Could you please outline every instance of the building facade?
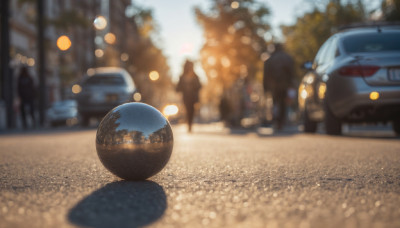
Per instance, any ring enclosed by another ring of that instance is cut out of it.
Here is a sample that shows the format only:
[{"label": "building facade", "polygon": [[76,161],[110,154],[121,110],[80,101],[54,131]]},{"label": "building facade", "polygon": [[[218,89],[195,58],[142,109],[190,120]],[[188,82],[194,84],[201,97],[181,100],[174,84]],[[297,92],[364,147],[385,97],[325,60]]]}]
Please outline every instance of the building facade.
[{"label": "building facade", "polygon": [[[129,57],[127,50],[138,36],[134,18],[126,16],[125,11],[131,4],[130,0],[113,1],[110,5],[110,0],[43,0],[45,4],[45,52],[46,58],[45,62],[46,94],[47,105],[59,100],[72,97],[71,86],[82,78],[86,73],[87,69],[94,67],[107,66],[116,66],[128,68],[127,63]],[[37,20],[37,1],[27,1],[9,0],[9,6],[10,66],[12,70],[14,98],[14,110],[18,128],[20,125],[19,100],[17,95],[16,84],[19,72],[22,66],[28,66],[38,89],[39,79],[37,72],[38,59]],[[105,13],[108,21],[107,28],[103,31],[96,30],[93,25],[94,18]],[[62,34],[70,38],[71,46],[68,50],[62,51],[57,46],[57,40]],[[115,38],[115,42],[107,42],[105,37],[110,32]],[[5,129],[5,115],[0,116],[0,129]],[[95,56],[97,48],[102,51],[103,55]],[[3,104],[0,109],[4,109]],[[2,114],[5,110],[0,110]]]}]

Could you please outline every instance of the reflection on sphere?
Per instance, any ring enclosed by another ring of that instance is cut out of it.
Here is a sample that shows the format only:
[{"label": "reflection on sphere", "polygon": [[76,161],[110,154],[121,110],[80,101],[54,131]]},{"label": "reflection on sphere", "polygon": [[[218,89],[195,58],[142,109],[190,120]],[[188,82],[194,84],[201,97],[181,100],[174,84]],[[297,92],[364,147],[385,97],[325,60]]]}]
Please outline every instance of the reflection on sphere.
[{"label": "reflection on sphere", "polygon": [[171,155],[173,146],[173,135],[171,127],[166,118],[156,109],[146,104],[140,103],[128,103],[117,107],[108,113],[101,122],[98,128],[96,138],[96,147],[98,155],[101,161],[106,168],[116,175],[124,179],[133,180],[142,180],[154,175],[160,171],[167,163]]}]

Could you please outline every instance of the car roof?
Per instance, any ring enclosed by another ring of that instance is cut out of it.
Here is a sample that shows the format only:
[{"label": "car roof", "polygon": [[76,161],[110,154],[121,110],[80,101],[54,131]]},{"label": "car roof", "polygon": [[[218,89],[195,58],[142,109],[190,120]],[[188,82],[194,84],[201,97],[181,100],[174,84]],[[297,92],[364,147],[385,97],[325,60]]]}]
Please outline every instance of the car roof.
[{"label": "car roof", "polygon": [[371,26],[351,27],[346,28],[346,27],[336,34],[339,35],[341,37],[345,37],[353,35],[377,33],[381,32],[383,33],[400,32],[400,25],[371,25]]}]

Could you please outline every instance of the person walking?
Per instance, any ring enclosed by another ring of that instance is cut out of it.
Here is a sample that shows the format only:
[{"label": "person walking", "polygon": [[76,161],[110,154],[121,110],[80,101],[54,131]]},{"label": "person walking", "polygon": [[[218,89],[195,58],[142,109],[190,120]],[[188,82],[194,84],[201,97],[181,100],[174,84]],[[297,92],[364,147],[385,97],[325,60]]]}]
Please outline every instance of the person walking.
[{"label": "person walking", "polygon": [[275,50],[271,55],[264,63],[263,86],[265,92],[269,92],[272,96],[273,102],[273,121],[277,129],[280,130],[282,129],[285,123],[286,119],[286,102],[288,90],[292,85],[295,77],[294,68],[294,60],[289,54],[284,51],[282,44],[275,44]]},{"label": "person walking", "polygon": [[28,125],[27,124],[27,118],[26,114],[28,108],[29,109],[29,113],[31,117],[32,125],[34,127],[36,126],[35,117],[34,101],[35,99],[35,88],[33,79],[29,73],[28,68],[24,66],[23,68],[22,66],[18,79],[18,83],[17,87],[18,91],[18,95],[20,99],[20,108],[22,120],[23,128],[27,129]]},{"label": "person walking", "polygon": [[192,126],[195,110],[195,105],[199,100],[199,92],[201,88],[201,84],[198,77],[194,71],[194,65],[192,61],[186,60],[184,66],[182,75],[180,77],[176,90],[182,93],[183,97],[183,102],[186,110],[186,114],[188,127],[188,132],[192,132]]}]

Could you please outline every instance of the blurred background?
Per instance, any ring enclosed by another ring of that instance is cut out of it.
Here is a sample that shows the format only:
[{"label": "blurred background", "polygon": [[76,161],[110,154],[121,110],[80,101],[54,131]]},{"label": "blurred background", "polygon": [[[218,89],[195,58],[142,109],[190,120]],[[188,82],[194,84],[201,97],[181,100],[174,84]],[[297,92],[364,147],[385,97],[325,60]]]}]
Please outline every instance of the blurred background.
[{"label": "blurred background", "polygon": [[[265,113],[265,106],[268,101],[265,97],[262,85],[263,75],[263,62],[268,59],[273,50],[273,43],[283,43],[287,52],[294,57],[298,84],[306,71],[300,67],[307,61],[312,61],[322,43],[342,26],[361,22],[400,21],[400,0],[284,0],[280,1],[232,0],[187,1],[183,0],[166,1],[158,0],[143,1],[135,0],[1,0],[1,33],[0,130],[22,128],[19,98],[17,94],[17,80],[22,67],[27,67],[35,86],[35,114],[34,125],[45,126],[51,124],[52,108],[62,101],[69,107],[76,108],[74,102],[82,90],[81,83],[84,78],[93,73],[93,69],[101,67],[117,67],[125,69],[135,82],[135,92],[131,100],[147,103],[159,109],[175,123],[184,119],[181,98],[175,88],[185,60],[189,59],[195,62],[195,71],[200,77],[202,87],[196,122],[221,121],[221,112],[227,112],[222,119],[227,126],[251,127],[258,124]],[[297,120],[297,94],[293,94],[289,101],[288,120],[294,124]],[[78,123],[79,113],[73,110],[64,124],[73,125]]]}]

